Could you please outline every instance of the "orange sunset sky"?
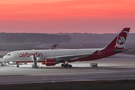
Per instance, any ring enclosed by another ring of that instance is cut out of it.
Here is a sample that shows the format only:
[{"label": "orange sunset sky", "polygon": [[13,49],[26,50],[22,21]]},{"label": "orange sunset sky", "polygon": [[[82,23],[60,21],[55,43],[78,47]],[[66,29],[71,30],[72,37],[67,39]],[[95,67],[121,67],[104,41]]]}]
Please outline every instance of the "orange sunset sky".
[{"label": "orange sunset sky", "polygon": [[66,33],[73,33],[75,32],[80,33],[78,32],[85,33],[116,33],[121,30],[125,27],[131,27],[131,33],[135,33],[135,0],[0,0],[0,32],[25,32],[32,33],[30,32],[37,33],[57,33],[61,32]]}]

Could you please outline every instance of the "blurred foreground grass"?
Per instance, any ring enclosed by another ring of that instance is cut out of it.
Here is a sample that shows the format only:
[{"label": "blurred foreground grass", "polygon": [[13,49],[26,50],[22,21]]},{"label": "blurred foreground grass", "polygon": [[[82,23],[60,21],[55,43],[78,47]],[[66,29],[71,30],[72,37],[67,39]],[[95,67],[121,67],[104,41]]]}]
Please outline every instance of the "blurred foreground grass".
[{"label": "blurred foreground grass", "polygon": [[0,90],[135,90],[135,80],[120,80],[118,81],[80,81],[76,82],[78,81],[72,82],[58,82],[46,83],[42,83],[26,84],[21,84],[5,85],[0,85]]}]

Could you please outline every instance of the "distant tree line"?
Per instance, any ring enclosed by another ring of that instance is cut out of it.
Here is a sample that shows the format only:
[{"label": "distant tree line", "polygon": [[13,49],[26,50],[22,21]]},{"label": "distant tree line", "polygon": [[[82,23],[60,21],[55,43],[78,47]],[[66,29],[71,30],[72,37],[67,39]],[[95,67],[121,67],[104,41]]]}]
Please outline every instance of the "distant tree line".
[{"label": "distant tree line", "polygon": [[[98,41],[110,41],[114,39],[118,34],[116,33],[111,33],[99,34],[85,33],[56,33],[59,35],[69,35],[71,37],[71,41],[74,42],[74,41],[77,42],[82,42],[87,41],[85,42]],[[129,33],[127,40],[128,41],[135,41],[134,38],[135,40],[135,33]]]},{"label": "distant tree line", "polygon": [[[0,33],[0,43],[13,43],[28,42],[33,42],[48,43],[68,43],[72,41],[72,42],[76,41],[74,42],[82,42],[87,41],[85,42],[98,41],[110,41],[114,39],[116,35],[119,35],[115,33],[115,34],[110,33],[100,34],[84,33],[62,33],[50,34],[34,33]],[[129,33],[128,37],[128,41],[134,41],[135,37],[135,33]]]},{"label": "distant tree line", "polygon": [[16,43],[29,42],[33,42],[48,43],[67,43],[71,41],[71,37],[68,35],[63,35],[49,34],[34,33],[0,33],[0,43]]}]

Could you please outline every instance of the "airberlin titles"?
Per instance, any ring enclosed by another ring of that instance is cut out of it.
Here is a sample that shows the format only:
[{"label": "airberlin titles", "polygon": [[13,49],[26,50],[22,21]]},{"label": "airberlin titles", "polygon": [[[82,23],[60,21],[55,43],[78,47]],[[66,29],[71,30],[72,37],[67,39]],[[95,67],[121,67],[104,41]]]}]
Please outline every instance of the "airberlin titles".
[{"label": "airberlin titles", "polygon": [[33,53],[23,52],[24,53],[20,53],[19,56],[20,57],[28,57],[33,56],[42,57],[44,55],[41,53],[37,52]]}]

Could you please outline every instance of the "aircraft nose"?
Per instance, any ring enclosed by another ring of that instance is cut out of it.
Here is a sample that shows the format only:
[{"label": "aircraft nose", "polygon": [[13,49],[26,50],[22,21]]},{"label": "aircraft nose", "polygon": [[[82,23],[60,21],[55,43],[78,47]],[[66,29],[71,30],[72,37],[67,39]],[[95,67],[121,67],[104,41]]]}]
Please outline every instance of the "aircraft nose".
[{"label": "aircraft nose", "polygon": [[7,61],[7,56],[5,56],[7,55],[3,56],[3,61]]}]

